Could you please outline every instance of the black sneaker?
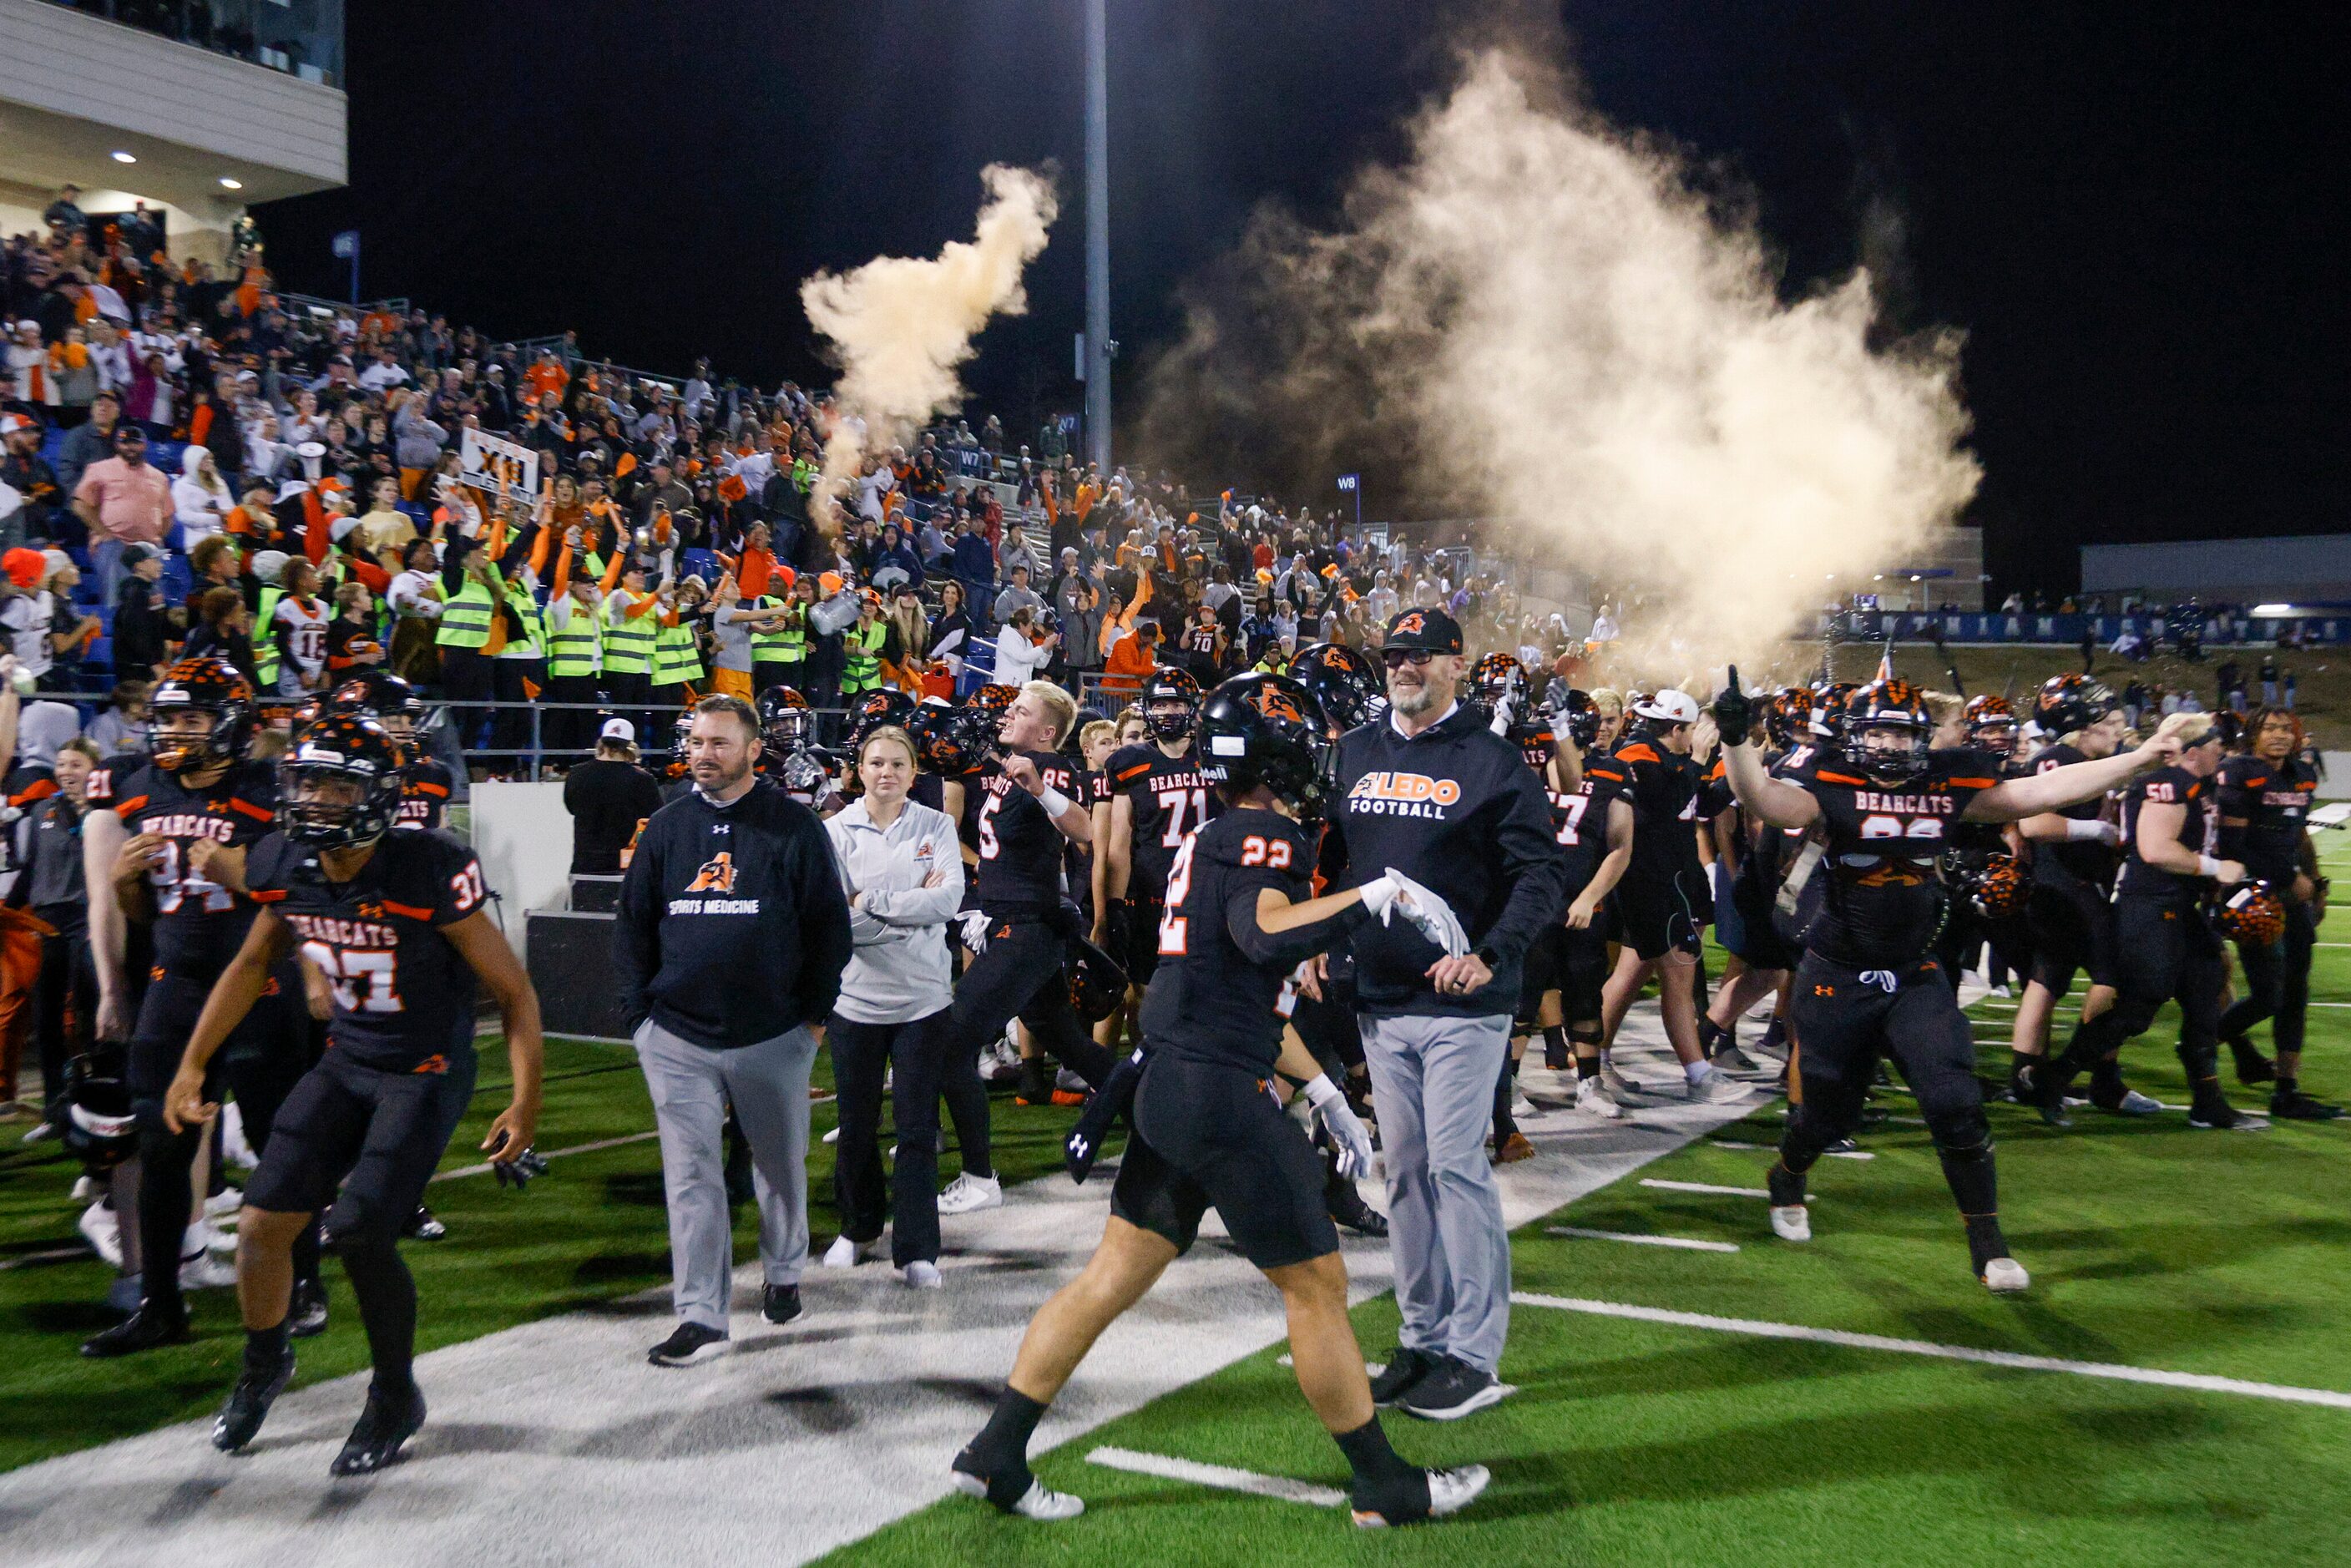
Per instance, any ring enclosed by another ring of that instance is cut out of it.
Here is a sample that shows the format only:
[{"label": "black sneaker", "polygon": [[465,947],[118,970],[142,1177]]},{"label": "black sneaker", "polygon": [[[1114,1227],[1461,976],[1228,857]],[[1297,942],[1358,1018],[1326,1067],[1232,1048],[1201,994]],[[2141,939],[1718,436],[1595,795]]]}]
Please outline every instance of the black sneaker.
[{"label": "black sneaker", "polygon": [[403,1227],[402,1235],[410,1239],[426,1241],[435,1241],[444,1239],[447,1233],[446,1227],[425,1207],[421,1204]]},{"label": "black sneaker", "polygon": [[298,1339],[316,1336],[325,1331],[329,1322],[327,1291],[322,1281],[298,1280],[293,1288],[287,1321],[289,1337]]},{"label": "black sneaker", "polygon": [[1367,1204],[1351,1183],[1340,1183],[1326,1189],[1326,1209],[1335,1224],[1357,1235],[1375,1239],[1384,1239],[1389,1235],[1389,1223],[1386,1216]]},{"label": "black sneaker", "polygon": [[242,1450],[256,1435],[277,1396],[285,1389],[296,1369],[296,1354],[289,1343],[277,1365],[260,1372],[247,1365],[242,1370],[227,1401],[216,1417],[211,1438],[214,1448],[232,1454]]},{"label": "black sneaker", "polygon": [[1448,1355],[1437,1358],[1433,1369],[1415,1383],[1398,1402],[1406,1414],[1430,1420],[1457,1420],[1498,1403],[1505,1396],[1506,1390],[1494,1376]]},{"label": "black sneaker", "polygon": [[2290,1120],[2325,1121],[2342,1118],[2346,1113],[2343,1108],[2320,1102],[2296,1090],[2273,1093],[2269,1105],[2269,1113],[2273,1118]]},{"label": "black sneaker", "polygon": [[770,1284],[763,1286],[763,1317],[772,1324],[786,1324],[802,1315],[803,1309],[797,1284]]},{"label": "black sneaker", "polygon": [[1030,1107],[1053,1104],[1054,1077],[1045,1071],[1040,1059],[1032,1059],[1025,1063],[1019,1078],[1015,1094],[1015,1104]]},{"label": "black sneaker", "polygon": [[674,1367],[685,1366],[714,1358],[726,1351],[729,1334],[724,1330],[691,1322],[683,1322],[667,1339],[651,1349],[647,1358],[652,1364]]},{"label": "black sneaker", "polygon": [[2239,1037],[2227,1042],[2233,1059],[2235,1073],[2241,1085],[2251,1086],[2273,1082],[2277,1076],[2275,1062],[2263,1055],[2248,1040]]},{"label": "black sneaker", "polygon": [[89,1359],[109,1359],[184,1342],[190,1338],[189,1320],[184,1305],[172,1309],[152,1301],[142,1301],[136,1311],[122,1322],[92,1337],[81,1345],[79,1354]]},{"label": "black sneaker", "polygon": [[428,1412],[420,1390],[412,1386],[404,1395],[385,1396],[371,1386],[363,1413],[330,1467],[330,1474],[340,1477],[374,1473],[395,1462],[404,1443],[420,1429]]},{"label": "black sneaker", "polygon": [[1435,1369],[1437,1361],[1415,1349],[1399,1345],[1390,1357],[1383,1370],[1371,1380],[1371,1390],[1375,1407],[1394,1407],[1416,1384]]},{"label": "black sneaker", "polygon": [[2239,1111],[2216,1094],[2209,1098],[2199,1098],[2189,1112],[2188,1125],[2195,1130],[2231,1130],[2247,1132],[2266,1131],[2270,1124],[2267,1119],[2252,1113]]}]

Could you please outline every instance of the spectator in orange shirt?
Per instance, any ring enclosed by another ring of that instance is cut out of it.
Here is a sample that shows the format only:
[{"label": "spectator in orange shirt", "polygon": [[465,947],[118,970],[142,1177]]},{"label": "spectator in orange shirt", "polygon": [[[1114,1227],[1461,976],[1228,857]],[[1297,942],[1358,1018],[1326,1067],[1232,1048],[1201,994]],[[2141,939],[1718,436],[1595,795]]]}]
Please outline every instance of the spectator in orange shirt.
[{"label": "spectator in orange shirt", "polygon": [[123,571],[122,551],[129,543],[160,545],[174,518],[170,481],[147,460],[147,434],[142,429],[127,422],[117,424],[112,435],[113,456],[89,465],[74,492],[73,507],[89,530],[94,564],[99,575],[101,602],[111,603]]}]

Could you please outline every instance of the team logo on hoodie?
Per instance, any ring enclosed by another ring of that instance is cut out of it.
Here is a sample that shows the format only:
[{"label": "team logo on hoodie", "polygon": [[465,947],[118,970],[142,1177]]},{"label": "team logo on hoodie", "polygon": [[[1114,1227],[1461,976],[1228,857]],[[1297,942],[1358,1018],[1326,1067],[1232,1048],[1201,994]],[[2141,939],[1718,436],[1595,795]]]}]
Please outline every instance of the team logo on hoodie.
[{"label": "team logo on hoodie", "polygon": [[1358,814],[1444,819],[1445,810],[1461,800],[1461,789],[1458,782],[1410,772],[1374,771],[1360,778],[1349,792],[1348,810]]},{"label": "team logo on hoodie", "polygon": [[733,893],[737,885],[737,869],[729,852],[722,852],[702,864],[681,895],[667,901],[668,915],[758,915],[761,904],[758,898],[701,897],[694,895],[705,894],[722,895]]},{"label": "team logo on hoodie", "polygon": [[684,891],[688,894],[705,892],[731,893],[736,885],[737,872],[729,852],[722,852],[701,865],[695,878]]}]

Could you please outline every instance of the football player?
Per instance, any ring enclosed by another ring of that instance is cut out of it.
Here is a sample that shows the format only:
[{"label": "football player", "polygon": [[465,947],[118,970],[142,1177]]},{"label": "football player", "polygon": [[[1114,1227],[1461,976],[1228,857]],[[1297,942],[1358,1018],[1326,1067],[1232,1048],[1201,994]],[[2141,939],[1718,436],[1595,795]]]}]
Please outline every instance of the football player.
[{"label": "football player", "polygon": [[2220,766],[2221,733],[2209,715],[2176,716],[2182,748],[2174,763],[2134,784],[2123,800],[2125,854],[2113,901],[2116,934],[2116,1001],[2096,1018],[2084,1018],[2063,1056],[2044,1068],[2036,1096],[2043,1120],[2059,1128],[2068,1125],[2063,1093],[2077,1072],[2112,1070],[2122,1045],[2148,1028],[2165,1001],[2178,1000],[2181,1020],[2177,1051],[2190,1082],[2190,1128],[2263,1131],[2266,1120],[2234,1110],[2222,1096],[2217,1075],[2219,1029],[2226,976],[2223,946],[2200,907],[2207,889],[2231,889],[2247,878],[2244,862],[2220,857],[2220,804],[2213,776]]},{"label": "football player", "polygon": [[1772,827],[1807,831],[1813,841],[1790,873],[1801,896],[1814,875],[1823,883],[1808,907],[1792,1004],[1801,1103],[1793,1104],[1769,1180],[1773,1232],[1790,1242],[1810,1239],[1806,1174],[1825,1150],[1853,1131],[1880,1057],[1891,1055],[1910,1084],[1964,1221],[1973,1271],[1993,1291],[2022,1291],[2030,1277],[2011,1255],[1999,1225],[1991,1130],[1974,1066],[1973,1033],[1931,949],[1946,896],[1940,858],[1953,825],[2028,818],[2097,797],[2179,755],[2180,724],[2171,720],[2137,751],[2001,780],[1991,759],[1969,749],[1933,751],[1924,696],[1906,681],[1880,679],[1847,699],[1842,746],[1783,778],[1771,778],[1748,737],[1752,708],[1733,671],[1715,704],[1730,781],[1740,804]]},{"label": "football player", "polygon": [[[1774,1012],[1760,1045],[1766,1052],[1785,1050],[1789,982],[1799,955],[1780,934],[1774,907],[1794,836],[1754,819],[1740,810],[1735,817],[1736,868],[1729,880],[1729,897],[1738,913],[1735,939],[1724,943],[1740,967],[1729,973],[1698,1024],[1701,1048],[1724,1065],[1740,1064],[1734,1033],[1737,1020],[1765,994],[1777,992]],[[1791,686],[1775,695],[1761,715],[1766,768],[1775,776],[1802,766],[1813,755],[1814,697],[1809,687]],[[1717,758],[1727,787],[1727,761]]]},{"label": "football player", "polygon": [[[131,1317],[83,1343],[83,1355],[110,1358],[184,1340],[190,1329],[177,1268],[194,1202],[191,1165],[202,1142],[198,1129],[171,1127],[164,1117],[164,1096],[208,991],[236,953],[256,915],[246,878],[247,852],[268,832],[276,815],[276,769],[245,755],[253,737],[255,693],[243,675],[217,655],[203,655],[171,665],[150,696],[151,749],[145,759],[122,758],[93,773],[87,789],[83,857],[92,900],[92,950],[100,983],[99,1038],[131,1038],[127,1074],[138,1107],[141,1177],[138,1207],[142,1301]],[[299,972],[289,963],[266,980],[271,995],[244,1030],[222,1071],[237,1101],[246,1138],[256,1150],[266,1150],[279,1105],[308,1063],[298,1016]],[[151,927],[154,963],[132,1027],[126,1028],[131,979],[125,973],[125,919]],[[296,1304],[299,1332],[318,1333],[326,1321],[312,1239],[298,1263],[304,1287]]]},{"label": "football player", "polygon": [[[2305,757],[2302,723],[2291,711],[2264,708],[2249,726],[2250,752],[2224,759],[2218,779],[2222,854],[2244,862],[2250,876],[2267,882],[2283,901],[2283,932],[2275,943],[2238,943],[2247,992],[2220,1019],[2218,1030],[2236,1056],[2241,1082],[2258,1082],[2245,1076],[2247,1062],[2258,1062],[2275,1074],[2270,1114],[2292,1120],[2329,1120],[2344,1113],[2301,1092],[2299,1075],[2317,925],[2324,915],[2328,882],[2319,875],[2305,821],[2317,782],[2316,769]],[[2246,1036],[2264,1019],[2270,1019],[2277,1055],[2273,1066],[2263,1061]]]},{"label": "football player", "polygon": [[1568,904],[1562,924],[1536,941],[1527,959],[1531,991],[1540,965],[1556,983],[1542,998],[1533,1021],[1544,1031],[1547,1065],[1564,1071],[1571,1052],[1576,1075],[1576,1109],[1612,1119],[1622,1113],[1601,1075],[1604,986],[1609,970],[1606,912],[1609,900],[1632,858],[1635,830],[1634,810],[1625,794],[1628,776],[1616,759],[1598,752],[1601,716],[1587,694],[1571,689],[1561,710],[1566,737],[1546,786],[1556,836],[1566,855]]},{"label": "football player", "polygon": [[541,1035],[537,997],[505,938],[482,910],[487,893],[473,852],[443,833],[394,831],[402,797],[402,752],[379,723],[351,715],[330,715],[302,730],[284,764],[277,830],[249,851],[247,882],[260,912],[212,988],[167,1091],[164,1122],[189,1137],[218,1113],[207,1088],[212,1061],[260,997],[273,968],[298,951],[329,977],[333,1001],[329,1050],[287,1097],[276,1132],[248,1185],[239,1228],[239,1299],[246,1332],[242,1370],[211,1435],[214,1447],[234,1453],[250,1442],[296,1367],[287,1333],[291,1247],[325,1210],[325,1228],[350,1277],[368,1337],[374,1374],[363,1412],[329,1469],[337,1476],[370,1473],[390,1464],[423,1421],[426,1407],[413,1375],[416,1289],[395,1245],[468,1103],[475,1082],[473,985],[478,976],[498,1003],[507,1042],[513,1096],[483,1141],[503,1184],[526,1182],[540,1164],[531,1151],[541,1092]]},{"label": "football player", "polygon": [[409,831],[443,829],[455,782],[450,769],[425,747],[421,731],[426,717],[425,703],[411,683],[381,668],[362,671],[335,689],[329,706],[335,711],[353,712],[376,720],[408,758],[402,769],[402,797],[397,829]]},{"label": "football player", "polygon": [[1389,873],[1340,894],[1309,897],[1315,843],[1305,822],[1319,811],[1322,719],[1303,686],[1282,676],[1240,675],[1217,687],[1200,716],[1205,761],[1228,810],[1186,836],[1174,862],[1162,916],[1159,970],[1144,1001],[1144,1061],[1102,1240],[1081,1276],[1057,1292],[1032,1320],[992,1416],[953,1463],[956,1488],[1020,1517],[1058,1521],[1083,1511],[1081,1500],[1048,1490],[1030,1474],[1026,1449],[1036,1425],[1102,1331],[1140,1299],[1195,1239],[1204,1212],[1214,1205],[1238,1248],[1282,1292],[1299,1385],[1352,1466],[1353,1520],[1365,1528],[1405,1523],[1455,1513],[1477,1497],[1489,1479],[1482,1467],[1428,1471],[1401,1460],[1380,1427],[1360,1349],[1346,1314],[1346,1273],[1322,1197],[1322,1169],[1309,1142],[1268,1091],[1278,1072],[1300,1076],[1317,1114],[1360,1167],[1370,1162],[1369,1140],[1341,1093],[1293,1037],[1286,1046],[1277,1003],[1293,968],[1370,918],[1403,915],[1447,953],[1467,950],[1458,920],[1437,896]]},{"label": "football player", "polygon": [[1170,866],[1185,837],[1220,810],[1193,745],[1201,688],[1192,674],[1169,667],[1154,672],[1144,685],[1142,703],[1152,743],[1114,751],[1105,768],[1106,803],[1098,815],[1105,831],[1096,846],[1093,942],[1118,957],[1137,994],[1147,988],[1156,967],[1160,917]]}]

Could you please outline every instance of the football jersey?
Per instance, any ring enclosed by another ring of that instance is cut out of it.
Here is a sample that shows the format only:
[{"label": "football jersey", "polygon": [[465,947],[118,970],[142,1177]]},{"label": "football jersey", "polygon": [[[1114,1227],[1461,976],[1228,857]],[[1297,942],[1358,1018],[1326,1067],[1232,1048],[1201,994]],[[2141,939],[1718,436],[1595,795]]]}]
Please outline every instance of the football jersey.
[{"label": "football jersey", "polygon": [[[2314,770],[2298,757],[2275,765],[2252,756],[2224,758],[2215,780],[2222,821],[2220,854],[2241,861],[2252,874],[2286,889],[2298,871],[2308,814],[2317,783]],[[2231,819],[2243,823],[2231,827]]]},{"label": "football jersey", "polygon": [[1805,925],[1803,946],[1832,962],[1866,968],[1898,969],[1926,954],[1941,929],[1946,899],[1938,864],[1953,827],[1974,797],[1999,783],[1994,758],[1970,748],[1931,751],[1925,772],[1910,783],[1890,789],[1857,773],[1843,757],[1815,752],[1788,779],[1809,791],[1820,805],[1826,852],[1814,880],[1820,886],[1820,912]]},{"label": "football jersey", "polygon": [[[976,818],[978,863],[976,883],[978,906],[993,918],[1039,919],[1053,911],[1062,900],[1062,849],[1065,839],[1037,797],[999,771],[987,779]],[[1025,752],[1043,784],[1068,796],[1075,788],[1075,770],[1067,758],[1050,752]]]},{"label": "football jersey", "polygon": [[452,792],[453,777],[447,766],[433,757],[419,757],[402,768],[402,795],[395,828],[409,830],[433,830],[444,827],[445,810]]},{"label": "football jersey", "polygon": [[[2111,888],[2117,866],[2117,850],[2098,842],[2086,841],[2045,841],[2035,843],[2034,869],[2038,877],[2056,883],[2070,879],[2103,893]],[[2090,759],[2071,745],[2054,744],[2037,753],[2031,767],[2036,775]],[[2096,821],[2106,817],[2105,800],[2095,799],[2058,809],[2057,814],[2076,821]]]},{"label": "football jersey", "polygon": [[352,881],[337,884],[328,879],[316,851],[273,832],[255,848],[248,862],[248,883],[257,903],[268,905],[292,930],[299,955],[318,968],[333,993],[329,1044],[358,1063],[392,1071],[443,1071],[454,1055],[472,1050],[475,978],[470,964],[439,930],[479,910],[487,894],[478,862],[469,848],[442,833],[418,831],[385,834]]},{"label": "football jersey", "polygon": [[1668,881],[1679,871],[1697,868],[1698,861],[1694,828],[1701,775],[1693,759],[1657,747],[1646,738],[1635,738],[1619,747],[1614,758],[1625,775],[1625,795],[1635,810],[1635,829],[1632,858],[1626,873],[1627,881]]},{"label": "football jersey", "polygon": [[1557,841],[1563,850],[1568,871],[1566,893],[1570,903],[1590,883],[1607,851],[1607,823],[1612,802],[1622,797],[1629,782],[1624,768],[1612,758],[1596,755],[1585,765],[1578,789],[1568,794],[1546,788]]},{"label": "football jersey", "polygon": [[1212,782],[1202,774],[1195,749],[1188,746],[1181,755],[1170,758],[1155,742],[1148,742],[1117,750],[1104,767],[1106,789],[1129,800],[1131,822],[1130,871],[1126,897],[1133,902],[1159,903],[1164,897],[1173,862],[1186,835],[1220,813],[1221,802]]},{"label": "football jersey", "polygon": [[325,669],[328,654],[328,632],[332,609],[324,600],[312,600],[308,607],[298,601],[289,598],[281,601],[276,611],[276,620],[289,628],[287,644],[293,664],[304,676],[317,676]]},{"label": "football jersey", "polygon": [[1309,897],[1315,844],[1307,829],[1280,814],[1256,807],[1232,810],[1186,838],[1176,852],[1160,925],[1157,968],[1142,1004],[1140,1024],[1149,1048],[1262,1073],[1280,1055],[1283,1016],[1279,1009],[1283,986],[1299,962],[1328,947],[1346,927],[1363,920],[1360,904],[1341,915],[1261,941],[1258,961],[1249,956],[1232,932],[1233,920],[1245,917],[1251,929],[1259,892],[1274,888],[1294,903]]},{"label": "football jersey", "polygon": [[157,911],[152,935],[157,963],[171,973],[205,980],[215,977],[235,954],[252,923],[255,905],[191,869],[189,851],[205,839],[234,848],[248,848],[274,830],[277,779],[273,764],[239,762],[202,790],[187,790],[178,777],[140,758],[117,759],[91,773],[86,798],[90,808],[113,810],[130,835],[158,834],[164,840],[162,858],[149,872]]},{"label": "football jersey", "polygon": [[1529,767],[1548,777],[1548,768],[1556,747],[1554,734],[1546,723],[1511,725],[1508,737],[1511,744],[1519,747]]},{"label": "football jersey", "polygon": [[2160,768],[2134,782],[2123,795],[2124,859],[2116,883],[2116,897],[2128,895],[2179,909],[2195,904],[2205,880],[2195,874],[2183,875],[2151,865],[2139,857],[2138,828],[2141,810],[2148,803],[2180,806],[2185,814],[2177,836],[2180,846],[2199,855],[2217,855],[2220,842],[2220,798],[2213,779],[2199,778],[2176,766]]}]

